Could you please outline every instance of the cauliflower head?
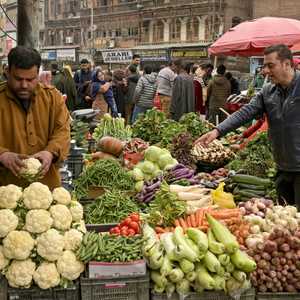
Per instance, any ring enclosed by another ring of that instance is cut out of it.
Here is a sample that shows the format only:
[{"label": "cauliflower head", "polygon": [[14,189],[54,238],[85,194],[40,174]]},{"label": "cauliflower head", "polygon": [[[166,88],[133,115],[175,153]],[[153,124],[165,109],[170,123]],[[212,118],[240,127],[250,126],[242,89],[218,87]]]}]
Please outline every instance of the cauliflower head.
[{"label": "cauliflower head", "polygon": [[9,264],[9,260],[4,256],[3,250],[3,246],[0,246],[0,270],[2,270]]},{"label": "cauliflower head", "polygon": [[42,166],[41,162],[37,159],[32,157],[31,158],[25,159],[22,162],[24,163],[24,167],[20,169],[20,175],[25,177],[27,176],[31,176],[32,178],[40,173]]},{"label": "cauliflower head", "polygon": [[84,220],[81,220],[81,221],[73,223],[72,226],[72,228],[76,229],[81,232],[85,234],[87,231]]},{"label": "cauliflower head", "polygon": [[28,209],[45,209],[47,210],[51,204],[53,200],[52,195],[48,187],[48,186],[45,185],[39,182],[35,182],[31,184],[26,188],[25,189],[23,193],[23,201],[25,205]]},{"label": "cauliflower head", "polygon": [[10,259],[24,260],[28,258],[30,256],[31,252],[35,245],[35,241],[27,231],[14,231],[16,230],[12,231],[4,238],[3,243],[3,252],[6,257]]},{"label": "cauliflower head", "polygon": [[64,237],[65,243],[65,247],[63,247],[67,250],[76,250],[80,245],[82,241],[83,235],[83,233],[75,229],[70,229],[69,231],[65,232]]},{"label": "cauliflower head", "polygon": [[61,204],[58,204],[56,205],[51,206],[50,210],[49,210],[54,221],[53,224],[53,226],[59,230],[69,230],[72,222],[72,216],[70,211],[66,206]]},{"label": "cauliflower head", "polygon": [[62,256],[58,259],[57,264],[57,269],[61,276],[69,280],[73,280],[77,279],[84,270],[84,265],[81,261],[77,260],[75,253],[69,250],[65,250]]},{"label": "cauliflower head", "polygon": [[42,289],[47,289],[55,287],[59,285],[60,281],[60,275],[57,270],[55,263],[43,262],[42,262],[40,266],[36,269],[33,275],[33,278],[36,284]]},{"label": "cauliflower head", "polygon": [[12,184],[8,184],[10,185],[0,187],[0,208],[4,208],[13,209],[17,207],[17,202],[21,199],[23,194],[22,192],[22,188]]},{"label": "cauliflower head", "polygon": [[29,288],[31,284],[33,276],[36,266],[34,262],[30,259],[26,259],[28,260],[20,260],[22,261],[16,260],[12,261],[5,275],[7,279],[9,284],[11,287],[20,288]]},{"label": "cauliflower head", "polygon": [[70,205],[70,211],[72,215],[72,218],[73,222],[78,222],[83,219],[83,208],[81,204],[77,201],[72,201]]},{"label": "cauliflower head", "polygon": [[41,234],[37,239],[37,251],[40,256],[49,261],[55,261],[63,254],[64,244],[64,237],[55,229],[50,229],[44,233]]},{"label": "cauliflower head", "polygon": [[0,238],[2,238],[6,237],[8,233],[16,229],[18,225],[18,218],[11,209],[1,209],[0,212]]},{"label": "cauliflower head", "polygon": [[53,220],[50,214],[47,210],[39,209],[35,209],[37,210],[31,210],[26,214],[26,218],[25,229],[30,232],[33,233],[42,233],[50,229],[53,223]]},{"label": "cauliflower head", "polygon": [[66,189],[62,187],[57,187],[59,188],[55,188],[52,193],[54,201],[59,204],[68,205],[71,201],[71,195]]}]

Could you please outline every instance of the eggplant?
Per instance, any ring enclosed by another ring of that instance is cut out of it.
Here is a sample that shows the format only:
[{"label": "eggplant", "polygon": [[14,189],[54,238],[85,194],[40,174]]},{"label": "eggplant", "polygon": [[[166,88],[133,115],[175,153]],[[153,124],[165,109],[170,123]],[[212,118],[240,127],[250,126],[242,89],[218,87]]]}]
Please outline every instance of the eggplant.
[{"label": "eggplant", "polygon": [[190,169],[186,168],[184,169],[176,170],[176,171],[171,173],[172,177],[176,177],[189,174],[190,173]]},{"label": "eggplant", "polygon": [[147,193],[151,191],[153,191],[159,188],[161,184],[161,181],[157,181],[157,182],[151,185],[146,187],[145,189]]},{"label": "eggplant", "polygon": [[171,172],[174,171],[181,169],[185,169],[187,167],[185,165],[178,163],[180,164],[175,165],[174,167],[170,169]]},{"label": "eggplant", "polygon": [[148,194],[144,197],[143,201],[144,203],[148,203],[152,201],[155,196],[155,193],[151,193],[153,194]]}]

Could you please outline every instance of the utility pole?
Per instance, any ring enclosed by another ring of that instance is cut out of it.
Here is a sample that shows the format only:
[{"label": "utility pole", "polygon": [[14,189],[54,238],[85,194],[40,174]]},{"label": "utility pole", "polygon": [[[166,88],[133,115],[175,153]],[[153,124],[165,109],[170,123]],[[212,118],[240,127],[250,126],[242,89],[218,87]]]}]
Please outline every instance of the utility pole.
[{"label": "utility pole", "polygon": [[18,45],[21,45],[38,49],[39,47],[39,0],[18,0],[17,27],[17,41]]}]

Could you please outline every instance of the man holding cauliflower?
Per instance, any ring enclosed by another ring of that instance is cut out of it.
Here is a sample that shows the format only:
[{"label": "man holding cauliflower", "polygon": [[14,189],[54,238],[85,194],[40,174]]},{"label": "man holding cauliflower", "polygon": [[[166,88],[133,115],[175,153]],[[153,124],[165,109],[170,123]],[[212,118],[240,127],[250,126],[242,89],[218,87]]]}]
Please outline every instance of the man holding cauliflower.
[{"label": "man holding cauliflower", "polygon": [[39,69],[41,64],[41,56],[36,50],[21,46],[17,46],[11,50],[8,56],[8,81],[0,86],[0,185],[14,184],[18,186],[25,186],[29,184],[21,177],[22,171],[25,167],[24,158],[33,157],[37,159],[41,162],[41,182],[49,186],[50,189],[60,186],[60,180],[58,168],[58,163],[64,160],[68,154],[69,149],[70,135],[69,113],[60,93],[53,87],[44,85],[38,82]]}]

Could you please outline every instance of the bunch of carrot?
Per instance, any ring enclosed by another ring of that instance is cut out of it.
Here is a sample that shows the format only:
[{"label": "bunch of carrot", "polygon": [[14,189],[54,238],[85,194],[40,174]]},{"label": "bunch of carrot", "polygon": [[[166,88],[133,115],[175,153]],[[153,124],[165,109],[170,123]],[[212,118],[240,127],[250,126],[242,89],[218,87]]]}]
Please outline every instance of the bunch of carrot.
[{"label": "bunch of carrot", "polygon": [[203,207],[205,208],[200,208],[194,213],[182,219],[182,217],[174,221],[174,227],[168,227],[164,228],[160,227],[156,227],[156,232],[159,234],[166,232],[173,232],[176,226],[180,226],[185,230],[190,227],[197,228],[205,232],[208,230],[209,225],[204,214],[208,213],[216,219],[224,223],[229,229],[237,238],[238,242],[243,246],[245,239],[249,234],[250,227],[248,223],[243,220],[241,212],[239,208],[231,209],[217,209],[213,207]]}]

